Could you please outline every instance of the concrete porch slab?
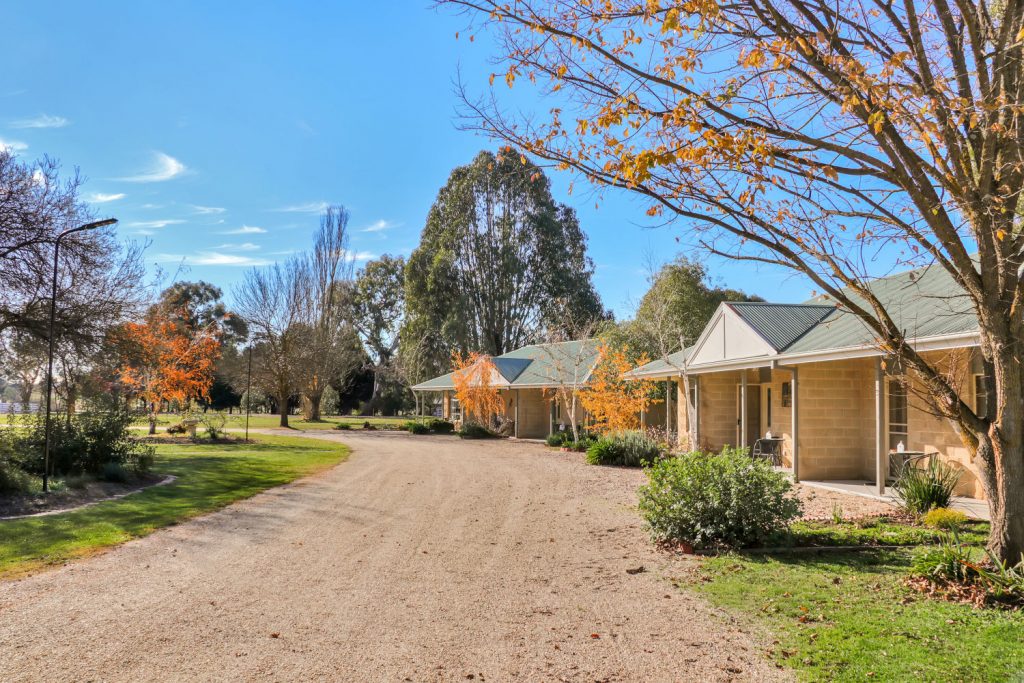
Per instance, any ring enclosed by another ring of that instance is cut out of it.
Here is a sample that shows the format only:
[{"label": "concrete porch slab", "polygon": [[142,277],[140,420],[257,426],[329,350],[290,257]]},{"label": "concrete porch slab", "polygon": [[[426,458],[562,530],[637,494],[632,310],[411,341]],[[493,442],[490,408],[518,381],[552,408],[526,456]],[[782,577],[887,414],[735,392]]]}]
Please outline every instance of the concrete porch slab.
[{"label": "concrete porch slab", "polygon": [[[899,496],[890,487],[886,487],[886,493],[880,496],[876,493],[874,483],[863,480],[849,480],[827,481],[801,480],[802,484],[810,487],[839,492],[888,502],[898,506],[901,502]],[[983,500],[961,497],[954,497],[950,507],[960,510],[973,519],[990,520],[987,503]]]}]

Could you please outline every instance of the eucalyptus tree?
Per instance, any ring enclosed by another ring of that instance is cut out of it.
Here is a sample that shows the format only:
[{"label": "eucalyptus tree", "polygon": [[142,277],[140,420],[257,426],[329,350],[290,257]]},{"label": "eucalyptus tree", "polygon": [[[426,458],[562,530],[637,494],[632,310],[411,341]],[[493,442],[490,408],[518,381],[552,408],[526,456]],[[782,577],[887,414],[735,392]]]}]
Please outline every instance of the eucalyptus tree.
[{"label": "eucalyptus tree", "polygon": [[430,210],[419,246],[412,254],[406,269],[407,326],[403,332],[409,345],[428,345],[435,367],[446,367],[453,352],[477,351],[496,356],[539,339],[546,328],[582,326],[605,314],[592,282],[593,264],[586,253],[587,239],[572,208],[554,201],[549,182],[543,171],[510,147],[495,154],[484,150],[470,164],[454,169]]},{"label": "eucalyptus tree", "polygon": [[359,273],[351,290],[350,301],[351,320],[365,347],[368,358],[368,368],[373,374],[373,389],[367,412],[372,415],[379,407],[387,385],[400,377],[396,364],[400,341],[400,332],[405,316],[405,289],[406,263],[403,258],[385,254],[379,258],[366,263]]}]

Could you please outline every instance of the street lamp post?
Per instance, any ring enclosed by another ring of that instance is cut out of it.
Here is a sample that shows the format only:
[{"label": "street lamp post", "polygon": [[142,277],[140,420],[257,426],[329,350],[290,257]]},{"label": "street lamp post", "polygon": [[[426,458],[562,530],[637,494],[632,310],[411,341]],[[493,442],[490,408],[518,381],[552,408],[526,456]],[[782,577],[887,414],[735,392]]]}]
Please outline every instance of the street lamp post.
[{"label": "street lamp post", "polygon": [[250,340],[248,351],[248,359],[247,376],[246,395],[245,399],[246,405],[245,436],[245,442],[248,443],[249,423],[249,417],[251,405],[251,381],[252,359],[252,344]]},{"label": "street lamp post", "polygon": [[95,229],[116,223],[117,219],[105,219],[84,224],[61,232],[54,241],[54,251],[50,311],[48,331],[48,357],[45,410],[45,427],[44,466],[42,486],[44,492],[48,492],[49,476],[49,466],[51,442],[51,403],[53,376],[54,337],[60,242],[65,237],[74,233]]}]

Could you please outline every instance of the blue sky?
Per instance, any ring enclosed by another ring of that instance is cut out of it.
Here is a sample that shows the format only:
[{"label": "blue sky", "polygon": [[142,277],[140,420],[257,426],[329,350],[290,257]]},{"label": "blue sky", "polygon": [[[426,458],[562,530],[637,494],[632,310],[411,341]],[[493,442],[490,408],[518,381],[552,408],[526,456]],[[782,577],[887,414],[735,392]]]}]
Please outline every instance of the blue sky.
[{"label": "blue sky", "polygon": [[[85,192],[101,215],[117,217],[125,239],[150,239],[146,262],[174,274],[183,262],[188,268],[178,278],[209,280],[229,290],[247,266],[264,264],[306,247],[323,202],[342,203],[350,210],[354,250],[362,260],[385,253],[408,254],[416,245],[429,207],[451,169],[497,143],[456,128],[454,82],[458,71],[471,88],[483,93],[493,67],[488,60],[495,53],[485,34],[467,41],[463,18],[431,9],[420,0],[397,3],[141,2],[6,3],[0,14],[5,40],[5,64],[0,76],[0,141],[28,159],[48,154],[86,176]],[[645,290],[645,262],[670,260],[686,243],[685,226],[658,227],[645,217],[643,203],[616,191],[596,197],[577,182],[575,195],[568,195],[571,174],[551,172],[555,196],[577,208],[597,269],[595,282],[607,306],[626,317]],[[807,284],[788,273],[718,260],[709,262],[717,281],[778,301],[801,301],[810,294]],[[517,94],[519,107],[538,106]]]}]

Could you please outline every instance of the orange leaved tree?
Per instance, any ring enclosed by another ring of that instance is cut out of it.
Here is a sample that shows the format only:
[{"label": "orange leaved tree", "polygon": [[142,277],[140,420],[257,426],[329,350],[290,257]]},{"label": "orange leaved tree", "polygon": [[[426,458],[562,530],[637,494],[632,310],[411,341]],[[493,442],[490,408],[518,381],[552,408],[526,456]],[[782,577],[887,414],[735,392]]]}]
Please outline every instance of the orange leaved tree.
[{"label": "orange leaved tree", "polygon": [[635,429],[640,427],[640,414],[651,402],[651,395],[655,387],[655,381],[643,379],[628,380],[623,377],[626,372],[649,361],[644,356],[631,360],[626,348],[612,348],[603,343],[598,350],[598,359],[585,390],[580,395],[581,402],[594,421],[594,429],[601,433]]},{"label": "orange leaved tree", "polygon": [[495,365],[489,355],[472,352],[466,355],[456,352],[452,357],[454,369],[452,373],[456,396],[463,411],[464,420],[474,419],[482,424],[486,425],[490,417],[501,412],[503,404],[494,381],[499,374]]},{"label": "orange leaved tree", "polygon": [[156,415],[163,401],[187,401],[194,398],[207,398],[214,378],[214,367],[221,354],[220,329],[213,325],[198,327],[189,322],[192,317],[186,314],[172,316],[165,310],[155,307],[143,322],[126,324],[122,330],[128,348],[125,361],[121,368],[121,379],[127,388],[145,401],[149,409],[149,434],[155,433]]}]

